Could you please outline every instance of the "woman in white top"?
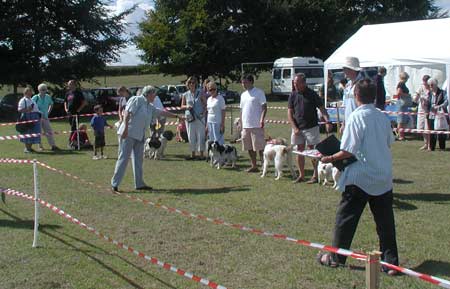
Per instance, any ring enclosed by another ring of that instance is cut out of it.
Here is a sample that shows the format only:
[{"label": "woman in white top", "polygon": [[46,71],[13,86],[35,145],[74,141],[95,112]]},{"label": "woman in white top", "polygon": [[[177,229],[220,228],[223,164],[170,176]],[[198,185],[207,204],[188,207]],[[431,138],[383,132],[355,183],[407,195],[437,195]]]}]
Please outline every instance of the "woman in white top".
[{"label": "woman in white top", "polygon": [[207,88],[210,95],[207,101],[207,124],[206,128],[208,133],[208,140],[212,141],[216,141],[223,146],[224,142],[225,120],[225,112],[226,106],[224,98],[220,95],[218,95],[216,82],[210,82],[207,84]]},{"label": "woman in white top", "polygon": [[[33,95],[33,89],[30,87],[26,87],[23,91],[24,96],[19,100],[18,107],[18,112],[22,114],[21,120],[36,120],[28,131],[27,131],[22,134],[30,134],[34,133],[36,134],[40,134],[41,130],[40,121],[41,115],[37,105],[31,98]],[[20,141],[25,144],[24,153],[30,153],[34,151],[32,148],[32,144],[40,144],[41,140],[40,135],[29,138],[21,138]]]}]

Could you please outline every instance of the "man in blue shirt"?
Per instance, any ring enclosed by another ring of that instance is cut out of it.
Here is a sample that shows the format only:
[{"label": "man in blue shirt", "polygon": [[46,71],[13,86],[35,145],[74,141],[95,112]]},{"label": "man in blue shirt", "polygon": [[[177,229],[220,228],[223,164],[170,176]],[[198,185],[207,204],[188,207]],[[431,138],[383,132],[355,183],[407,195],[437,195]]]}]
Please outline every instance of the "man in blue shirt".
[{"label": "man in blue shirt", "polygon": [[[376,86],[366,79],[356,83],[354,91],[357,107],[351,114],[347,120],[341,144],[340,151],[330,156],[322,157],[321,162],[328,163],[355,156],[358,160],[346,167],[341,176],[338,183],[338,188],[342,193],[342,198],[337,211],[333,242],[334,247],[349,249],[361,215],[368,202],[373,215],[380,244],[381,258],[388,263],[398,265],[398,256],[393,208],[392,158],[390,148],[395,139],[393,135],[389,121],[384,114],[375,108],[374,101],[376,94]],[[321,253],[318,257],[321,264],[335,267],[345,264],[346,257],[341,255],[325,253]],[[397,271],[384,268],[389,275],[395,275]]]},{"label": "man in blue shirt", "polygon": [[120,137],[119,151],[114,173],[111,182],[112,190],[118,193],[118,187],[122,180],[131,154],[133,154],[132,158],[134,178],[134,185],[137,190],[153,190],[150,186],[146,185],[143,179],[143,171],[142,169],[144,157],[144,151],[145,133],[150,126],[151,122],[159,116],[178,117],[177,115],[170,112],[158,109],[152,104],[156,96],[156,88],[150,85],[143,88],[142,95],[131,97],[127,102],[122,121],[117,133]]}]

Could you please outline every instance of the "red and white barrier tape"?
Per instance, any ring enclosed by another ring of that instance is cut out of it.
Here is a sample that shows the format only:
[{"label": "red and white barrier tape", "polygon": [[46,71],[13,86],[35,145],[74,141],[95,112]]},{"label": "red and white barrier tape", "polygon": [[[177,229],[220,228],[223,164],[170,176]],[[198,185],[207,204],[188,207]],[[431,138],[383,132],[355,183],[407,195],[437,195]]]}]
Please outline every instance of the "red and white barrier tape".
[{"label": "red and white barrier tape", "polygon": [[[39,120],[39,119],[37,120],[32,120],[17,122],[4,123],[0,123],[0,126],[9,126],[19,124],[29,123],[38,122]],[[66,115],[66,116],[57,117],[47,118],[50,120],[56,120],[68,118],[70,117]],[[117,112],[104,112],[103,115],[116,115],[119,113]],[[94,116],[93,112],[92,114],[83,114],[77,115],[80,117]]]},{"label": "red and white barrier tape", "polygon": [[[203,278],[181,269],[179,269],[168,263],[163,262],[154,257],[149,256],[129,246],[117,241],[98,231],[94,228],[86,224],[78,219],[74,217],[48,202],[38,199],[37,201],[42,205],[46,207],[55,213],[65,218],[71,222],[94,234],[100,238],[105,240],[117,246],[118,247],[136,255],[137,256],[144,259],[149,262],[153,264],[175,273],[186,278],[202,284],[214,289],[226,289],[228,288],[218,284],[207,279]],[[35,201],[34,197],[24,193],[10,189],[6,189],[0,188],[0,192],[4,193],[8,195],[20,197],[31,201]]]},{"label": "red and white barrier tape", "polygon": [[[176,208],[168,207],[164,205],[155,203],[151,201],[128,195],[117,192],[115,194],[125,197],[134,201],[137,201],[147,205],[162,209],[169,212],[176,213],[185,217],[206,221],[214,224],[228,227],[255,234],[296,243],[302,245],[327,251],[339,254],[356,259],[365,259],[366,255],[362,253],[359,253],[344,249],[336,248],[303,240],[296,239],[282,234],[279,234],[256,229],[239,224],[233,224],[217,218],[211,218],[201,215],[191,213],[184,210],[180,210]],[[109,187],[100,186],[64,171],[52,167],[44,163],[38,161],[37,164],[50,170],[98,188],[105,189],[109,191]],[[0,159],[0,163],[14,163],[14,161],[20,161],[22,160],[6,159]]]},{"label": "red and white barrier tape", "polygon": [[429,130],[425,130],[413,129],[401,128],[399,129],[397,128],[392,129],[395,131],[401,131],[409,133],[426,134],[444,134],[449,135],[450,133],[450,131],[443,131]]},{"label": "red and white barrier tape", "polygon": [[[74,132],[81,131],[79,132],[93,131],[93,129],[88,129],[84,130],[66,131],[54,131],[51,133],[40,133],[22,134],[6,136],[0,136],[0,141],[5,140],[17,140],[29,138],[44,136],[51,135],[72,134],[70,133]],[[113,128],[105,127],[109,129],[115,129]]]},{"label": "red and white barrier tape", "polygon": [[[321,244],[293,238],[286,235],[273,233],[249,227],[239,224],[233,224],[220,219],[211,218],[201,215],[195,214],[182,210],[155,203],[151,201],[128,195],[116,192],[117,195],[121,195],[132,200],[141,202],[144,204],[163,209],[169,212],[175,213],[189,218],[203,220],[217,225],[221,225],[247,232],[253,233],[259,235],[287,241],[313,248],[334,253],[363,261],[367,261],[367,255],[362,253],[354,252],[350,250],[328,246]],[[381,261],[380,263],[385,266],[403,273],[423,280],[444,288],[450,288],[450,282],[444,279],[429,275],[413,271],[413,270],[394,265]],[[99,188],[103,188],[102,186],[93,184],[93,183],[60,170],[53,168],[42,162],[36,162],[40,165],[44,167],[88,184],[97,186]],[[27,160],[5,159],[0,159],[0,163],[32,163],[32,161]],[[33,200],[35,199],[30,196]]]},{"label": "red and white barrier tape", "polygon": [[389,268],[400,272],[407,275],[418,278],[425,281],[444,288],[448,288],[450,289],[450,281],[440,278],[426,274],[414,271],[413,270],[394,265],[387,263],[383,261],[380,261],[380,264],[385,266]]},{"label": "red and white barrier tape", "polygon": [[[407,112],[389,111],[380,111],[386,114],[403,115],[427,115],[431,113],[419,112]],[[268,109],[279,110],[287,110],[288,108],[289,107],[270,106],[269,105]],[[450,113],[447,113],[439,112],[434,114],[443,115],[450,115]],[[240,107],[238,106],[226,106],[229,107],[237,109],[240,109]],[[327,110],[332,109],[337,109],[334,107],[332,108],[327,108]],[[341,108],[345,108],[343,107],[338,107]]]}]

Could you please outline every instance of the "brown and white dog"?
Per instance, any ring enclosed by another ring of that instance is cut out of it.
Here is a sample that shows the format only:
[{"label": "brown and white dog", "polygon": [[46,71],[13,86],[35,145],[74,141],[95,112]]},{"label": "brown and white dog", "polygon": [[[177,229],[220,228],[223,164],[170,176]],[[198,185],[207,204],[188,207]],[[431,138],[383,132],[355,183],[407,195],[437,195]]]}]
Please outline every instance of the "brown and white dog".
[{"label": "brown and white dog", "polygon": [[261,177],[264,178],[267,172],[267,169],[271,161],[274,161],[275,169],[275,179],[279,180],[282,175],[284,166],[286,165],[289,167],[291,174],[294,179],[296,178],[296,174],[292,166],[292,147],[287,145],[285,139],[271,139],[266,145],[263,153],[264,157],[263,170]]},{"label": "brown and white dog", "polygon": [[337,183],[341,174],[341,172],[335,167],[330,163],[323,163],[319,160],[318,167],[318,184],[322,183],[322,185],[326,185],[328,183],[333,183],[333,188],[337,188]]}]

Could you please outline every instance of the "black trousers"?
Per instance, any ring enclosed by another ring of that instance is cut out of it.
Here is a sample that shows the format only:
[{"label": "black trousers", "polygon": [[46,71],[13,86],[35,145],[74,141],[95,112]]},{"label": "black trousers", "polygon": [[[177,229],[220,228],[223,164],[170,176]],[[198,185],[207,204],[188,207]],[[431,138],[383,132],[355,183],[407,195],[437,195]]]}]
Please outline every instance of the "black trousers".
[{"label": "black trousers", "polygon": [[[367,203],[368,202],[376,224],[376,229],[379,239],[380,250],[382,253],[381,260],[398,266],[398,253],[396,240],[395,225],[393,209],[393,194],[392,189],[380,196],[371,196],[355,185],[351,185],[345,187],[345,192],[342,193],[342,198],[337,211],[335,228],[333,242],[334,247],[346,249],[350,249],[351,244],[361,215]],[[341,255],[333,254],[332,259],[340,264],[345,264],[347,258]]]},{"label": "black trousers", "polygon": [[[430,137],[430,147],[432,151],[434,151],[436,147],[436,143],[438,139],[439,144],[439,148],[442,150],[445,150],[446,146],[446,142],[447,136],[446,134],[441,134],[437,135],[435,134],[431,134]],[[433,120],[428,120],[428,125],[429,123],[430,130],[434,130],[434,120],[432,119]]]}]

